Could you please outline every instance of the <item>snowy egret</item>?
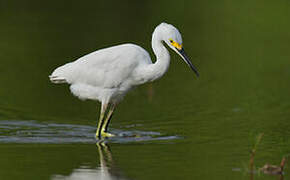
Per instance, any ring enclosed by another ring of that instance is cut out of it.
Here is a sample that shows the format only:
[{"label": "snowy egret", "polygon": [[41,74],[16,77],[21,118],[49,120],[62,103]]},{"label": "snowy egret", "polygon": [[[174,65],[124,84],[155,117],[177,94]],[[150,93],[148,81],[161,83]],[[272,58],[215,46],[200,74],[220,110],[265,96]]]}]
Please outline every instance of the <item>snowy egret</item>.
[{"label": "snowy egret", "polygon": [[156,57],[156,62],[152,63],[150,56],[144,49],[137,45],[133,44],[124,44],[98,50],[82,57],[73,62],[68,63],[55,69],[49,77],[52,83],[66,83],[70,84],[70,90],[74,95],[83,100],[87,99],[99,101],[101,102],[101,110],[95,138],[107,137],[115,136],[108,132],[108,126],[116,105],[120,102],[126,93],[133,87],[144,83],[153,81],[161,77],[168,69],[170,62],[170,56],[168,51],[165,47],[163,43],[167,44],[173,50],[182,57],[182,58],[193,71],[199,76],[197,71],[185,53],[182,44],[182,38],[180,33],[172,24],[162,23],[155,28],[152,37],[152,47]]}]

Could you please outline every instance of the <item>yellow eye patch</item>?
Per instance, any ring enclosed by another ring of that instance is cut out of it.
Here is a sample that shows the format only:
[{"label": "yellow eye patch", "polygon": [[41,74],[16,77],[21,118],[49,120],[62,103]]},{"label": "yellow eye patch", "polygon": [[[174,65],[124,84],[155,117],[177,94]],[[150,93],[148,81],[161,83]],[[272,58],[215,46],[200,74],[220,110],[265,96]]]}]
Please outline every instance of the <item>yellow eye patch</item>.
[{"label": "yellow eye patch", "polygon": [[169,39],[169,40],[171,44],[172,45],[178,49],[179,50],[183,49],[182,48],[182,44],[180,44],[171,39]]}]

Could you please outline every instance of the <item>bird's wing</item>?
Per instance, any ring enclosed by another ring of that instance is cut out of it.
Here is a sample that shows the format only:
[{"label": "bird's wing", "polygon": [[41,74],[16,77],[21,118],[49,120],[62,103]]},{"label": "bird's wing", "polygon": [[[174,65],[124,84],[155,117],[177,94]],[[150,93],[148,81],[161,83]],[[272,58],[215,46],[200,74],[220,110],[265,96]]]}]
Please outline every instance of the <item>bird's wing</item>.
[{"label": "bird's wing", "polygon": [[130,76],[135,69],[139,64],[146,63],[150,63],[150,58],[148,54],[145,50],[138,46],[131,44],[125,44],[123,45],[115,46],[108,48],[99,50],[86,55],[71,63],[69,63],[56,69],[54,74],[60,74],[65,78],[67,82],[71,84],[78,83],[85,84],[98,87],[109,88],[113,88],[118,87],[127,82],[131,80],[132,77]]}]

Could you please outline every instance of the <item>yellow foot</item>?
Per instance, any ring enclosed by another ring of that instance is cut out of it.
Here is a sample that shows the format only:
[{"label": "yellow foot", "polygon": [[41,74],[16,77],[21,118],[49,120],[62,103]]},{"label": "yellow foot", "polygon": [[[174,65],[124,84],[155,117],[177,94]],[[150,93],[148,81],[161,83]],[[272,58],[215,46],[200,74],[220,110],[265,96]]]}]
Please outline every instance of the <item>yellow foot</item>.
[{"label": "yellow foot", "polygon": [[104,138],[109,137],[113,137],[116,135],[106,132],[102,131],[99,137],[98,133],[96,133],[96,139],[102,140]]},{"label": "yellow foot", "polygon": [[101,132],[101,136],[104,137],[114,137],[116,135],[106,132],[102,131],[104,132]]}]

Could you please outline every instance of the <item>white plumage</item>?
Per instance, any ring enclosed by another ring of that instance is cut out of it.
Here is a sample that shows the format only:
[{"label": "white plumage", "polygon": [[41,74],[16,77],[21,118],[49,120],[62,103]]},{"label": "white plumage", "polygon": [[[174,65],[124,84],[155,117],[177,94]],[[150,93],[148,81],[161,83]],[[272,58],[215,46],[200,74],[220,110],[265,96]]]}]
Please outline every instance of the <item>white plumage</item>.
[{"label": "white plumage", "polygon": [[[152,63],[150,56],[144,49],[139,46],[132,44],[124,44],[98,50],[82,57],[75,61],[64,65],[55,69],[53,73],[49,76],[51,81],[54,83],[66,83],[70,84],[70,89],[73,94],[81,99],[88,99],[100,101],[102,104],[102,108],[96,136],[99,138],[102,136],[113,136],[107,132],[107,127],[115,107],[123,97],[131,88],[140,84],[160,78],[168,69],[170,61],[170,57],[168,52],[163,43],[164,42],[181,56],[186,63],[198,74],[196,70],[187,57],[182,47],[182,40],[179,31],[172,25],[166,23],[162,23],[156,27],[152,36],[152,47],[157,59],[155,63]],[[108,106],[109,110],[106,119],[104,116]]]},{"label": "white plumage", "polygon": [[63,65],[55,70],[50,77],[53,82],[55,78],[58,83],[60,78],[71,85],[70,88],[73,94],[81,99],[86,99],[97,100],[103,102],[107,102],[111,100],[117,103],[121,98],[132,86],[140,84],[140,76],[137,75],[138,67],[152,63],[148,54],[145,50],[140,47],[133,44],[125,44],[99,50],[84,56],[73,62]]}]

